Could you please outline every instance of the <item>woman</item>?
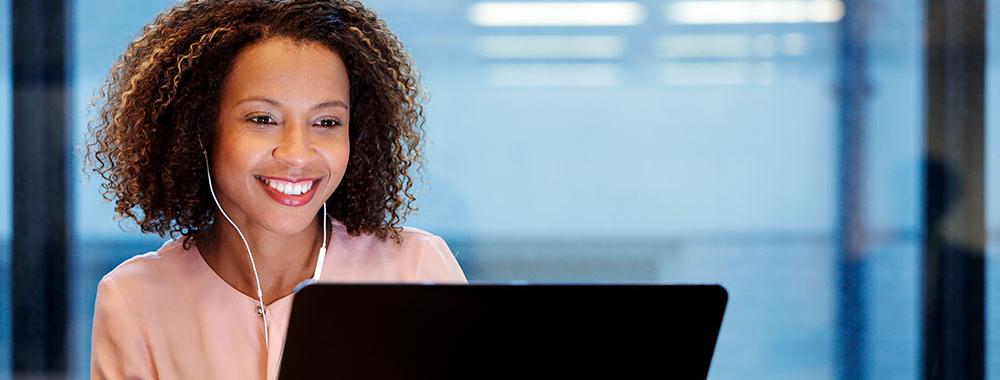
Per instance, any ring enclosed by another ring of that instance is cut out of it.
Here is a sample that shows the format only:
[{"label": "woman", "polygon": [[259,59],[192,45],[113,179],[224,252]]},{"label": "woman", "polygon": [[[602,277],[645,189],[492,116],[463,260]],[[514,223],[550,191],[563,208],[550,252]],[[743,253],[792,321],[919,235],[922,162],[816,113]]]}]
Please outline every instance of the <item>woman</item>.
[{"label": "woman", "polygon": [[159,250],[130,258],[105,276],[98,286],[93,327],[91,373],[94,379],[244,379],[275,378],[295,287],[303,281],[398,282],[466,282],[463,272],[445,243],[438,235],[399,225],[412,207],[410,167],[420,161],[422,110],[414,71],[399,41],[371,11],[352,0],[209,0],[184,2],[158,16],[128,47],[112,70],[101,92],[101,109],[89,149],[98,173],[107,181],[102,188],[120,215],[135,220],[143,231],[172,237]]}]

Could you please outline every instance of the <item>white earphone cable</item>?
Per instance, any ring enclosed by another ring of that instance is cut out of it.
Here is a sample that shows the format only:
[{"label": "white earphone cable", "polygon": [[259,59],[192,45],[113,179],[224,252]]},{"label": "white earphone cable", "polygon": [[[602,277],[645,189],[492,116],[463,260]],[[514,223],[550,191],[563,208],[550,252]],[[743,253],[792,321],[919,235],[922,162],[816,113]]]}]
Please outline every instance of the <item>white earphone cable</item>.
[{"label": "white earphone cable", "polygon": [[206,170],[208,174],[208,181],[211,194],[216,205],[222,214],[229,223],[237,231],[245,246],[250,260],[253,271],[256,284],[257,295],[259,303],[259,309],[263,318],[264,328],[265,348],[269,350],[268,326],[266,312],[264,305],[258,272],[248,242],[239,227],[235,224],[224,210],[216,197],[211,177],[210,165],[208,161],[207,152],[203,151],[206,161]]},{"label": "white earphone cable", "polygon": [[323,202],[323,238],[321,247],[318,256],[316,265],[312,279],[315,283],[319,281],[325,259],[325,257],[327,250],[327,218],[328,218],[326,202]]},{"label": "white earphone cable", "polygon": [[[252,253],[247,240],[241,230],[232,220],[224,210],[215,195],[209,162],[207,152],[203,148],[210,192],[215,203],[221,213],[228,222],[237,232],[243,242],[249,257],[254,275],[259,306],[259,310],[263,320],[264,328],[265,349],[269,351],[269,338],[267,312],[263,300],[262,290],[258,273]],[[327,251],[327,218],[328,218],[326,202],[323,203],[323,222],[322,227],[323,233],[323,237],[316,264],[312,278],[310,279],[313,283],[319,281]]]}]

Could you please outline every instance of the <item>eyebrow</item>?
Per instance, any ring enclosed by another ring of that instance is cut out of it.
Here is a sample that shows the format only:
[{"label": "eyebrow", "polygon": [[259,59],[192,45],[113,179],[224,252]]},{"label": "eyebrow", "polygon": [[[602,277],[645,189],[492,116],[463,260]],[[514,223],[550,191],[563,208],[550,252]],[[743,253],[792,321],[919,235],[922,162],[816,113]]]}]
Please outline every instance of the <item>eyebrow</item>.
[{"label": "eyebrow", "polygon": [[[339,100],[330,100],[317,104],[312,107],[313,110],[330,107],[340,107],[349,110],[349,105],[343,101]],[[247,102],[257,101],[264,102],[270,104],[274,106],[282,106],[281,102],[270,98],[262,97],[249,97],[236,102],[235,105],[238,105]]]}]

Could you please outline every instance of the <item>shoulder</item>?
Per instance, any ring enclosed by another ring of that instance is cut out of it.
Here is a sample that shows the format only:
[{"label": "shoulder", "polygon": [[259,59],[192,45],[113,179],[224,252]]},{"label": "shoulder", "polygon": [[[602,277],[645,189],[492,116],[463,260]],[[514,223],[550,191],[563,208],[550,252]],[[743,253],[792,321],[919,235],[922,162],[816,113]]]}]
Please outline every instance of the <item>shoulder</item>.
[{"label": "shoulder", "polygon": [[414,240],[413,247],[420,246],[417,250],[418,261],[414,271],[416,280],[424,282],[444,282],[467,283],[467,279],[457,260],[455,255],[442,237],[412,227],[409,236],[404,236],[404,240],[410,238]]},{"label": "shoulder", "polygon": [[343,260],[342,265],[365,267],[369,268],[378,267],[381,272],[392,266],[395,279],[425,282],[467,282],[456,257],[443,238],[428,231],[416,227],[402,226],[400,242],[393,239],[381,239],[368,233],[349,237],[339,224],[335,236],[339,241]]},{"label": "shoulder", "polygon": [[445,282],[466,283],[467,280],[454,254],[444,239],[439,236],[415,227],[403,227],[402,236],[404,245],[417,259],[413,270],[414,280],[422,282]]},{"label": "shoulder", "polygon": [[403,225],[400,232],[400,242],[390,238],[381,239],[373,234],[366,233],[352,236],[347,233],[345,226],[338,221],[333,226],[334,240],[340,240],[341,245],[347,247],[349,252],[356,253],[363,252],[368,255],[379,254],[396,256],[401,255],[409,255],[417,253],[428,245],[433,243],[437,240],[444,241],[441,237],[422,229]]},{"label": "shoulder", "polygon": [[196,250],[185,250],[181,240],[166,240],[157,250],[136,255],[122,262],[102,278],[97,290],[107,292],[111,287],[125,299],[146,298],[171,289],[173,285],[184,282],[187,277],[193,276],[194,255],[198,254]]},{"label": "shoulder", "polygon": [[[158,320],[157,314],[163,313],[163,309],[168,309],[177,305],[178,289],[184,284],[192,283],[189,279],[195,272],[191,271],[192,256],[197,254],[196,250],[185,250],[180,241],[167,240],[159,249],[134,256],[124,261],[102,277],[97,286],[94,314],[94,324],[109,330],[134,328],[147,325],[146,322]],[[106,332],[110,336],[118,333]]]},{"label": "shoulder", "polygon": [[412,249],[421,250],[425,249],[428,245],[440,243],[444,243],[444,240],[439,236],[419,228],[407,226],[403,226],[401,231],[402,245],[408,249]]},{"label": "shoulder", "polygon": [[171,239],[166,241],[156,250],[136,255],[122,262],[104,276],[119,284],[127,283],[142,279],[149,279],[168,274],[177,270],[185,264],[186,259],[190,258],[189,252],[184,249],[181,241]]}]

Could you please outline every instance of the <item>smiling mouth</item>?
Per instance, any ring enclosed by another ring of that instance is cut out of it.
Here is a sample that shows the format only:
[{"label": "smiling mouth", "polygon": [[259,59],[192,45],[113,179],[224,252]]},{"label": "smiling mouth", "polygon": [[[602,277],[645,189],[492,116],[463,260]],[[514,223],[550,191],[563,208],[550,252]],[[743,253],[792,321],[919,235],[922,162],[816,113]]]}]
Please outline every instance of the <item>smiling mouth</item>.
[{"label": "smiling mouth", "polygon": [[317,185],[323,178],[292,180],[260,176],[254,176],[256,178],[270,198],[285,206],[296,207],[308,204],[315,194]]}]

